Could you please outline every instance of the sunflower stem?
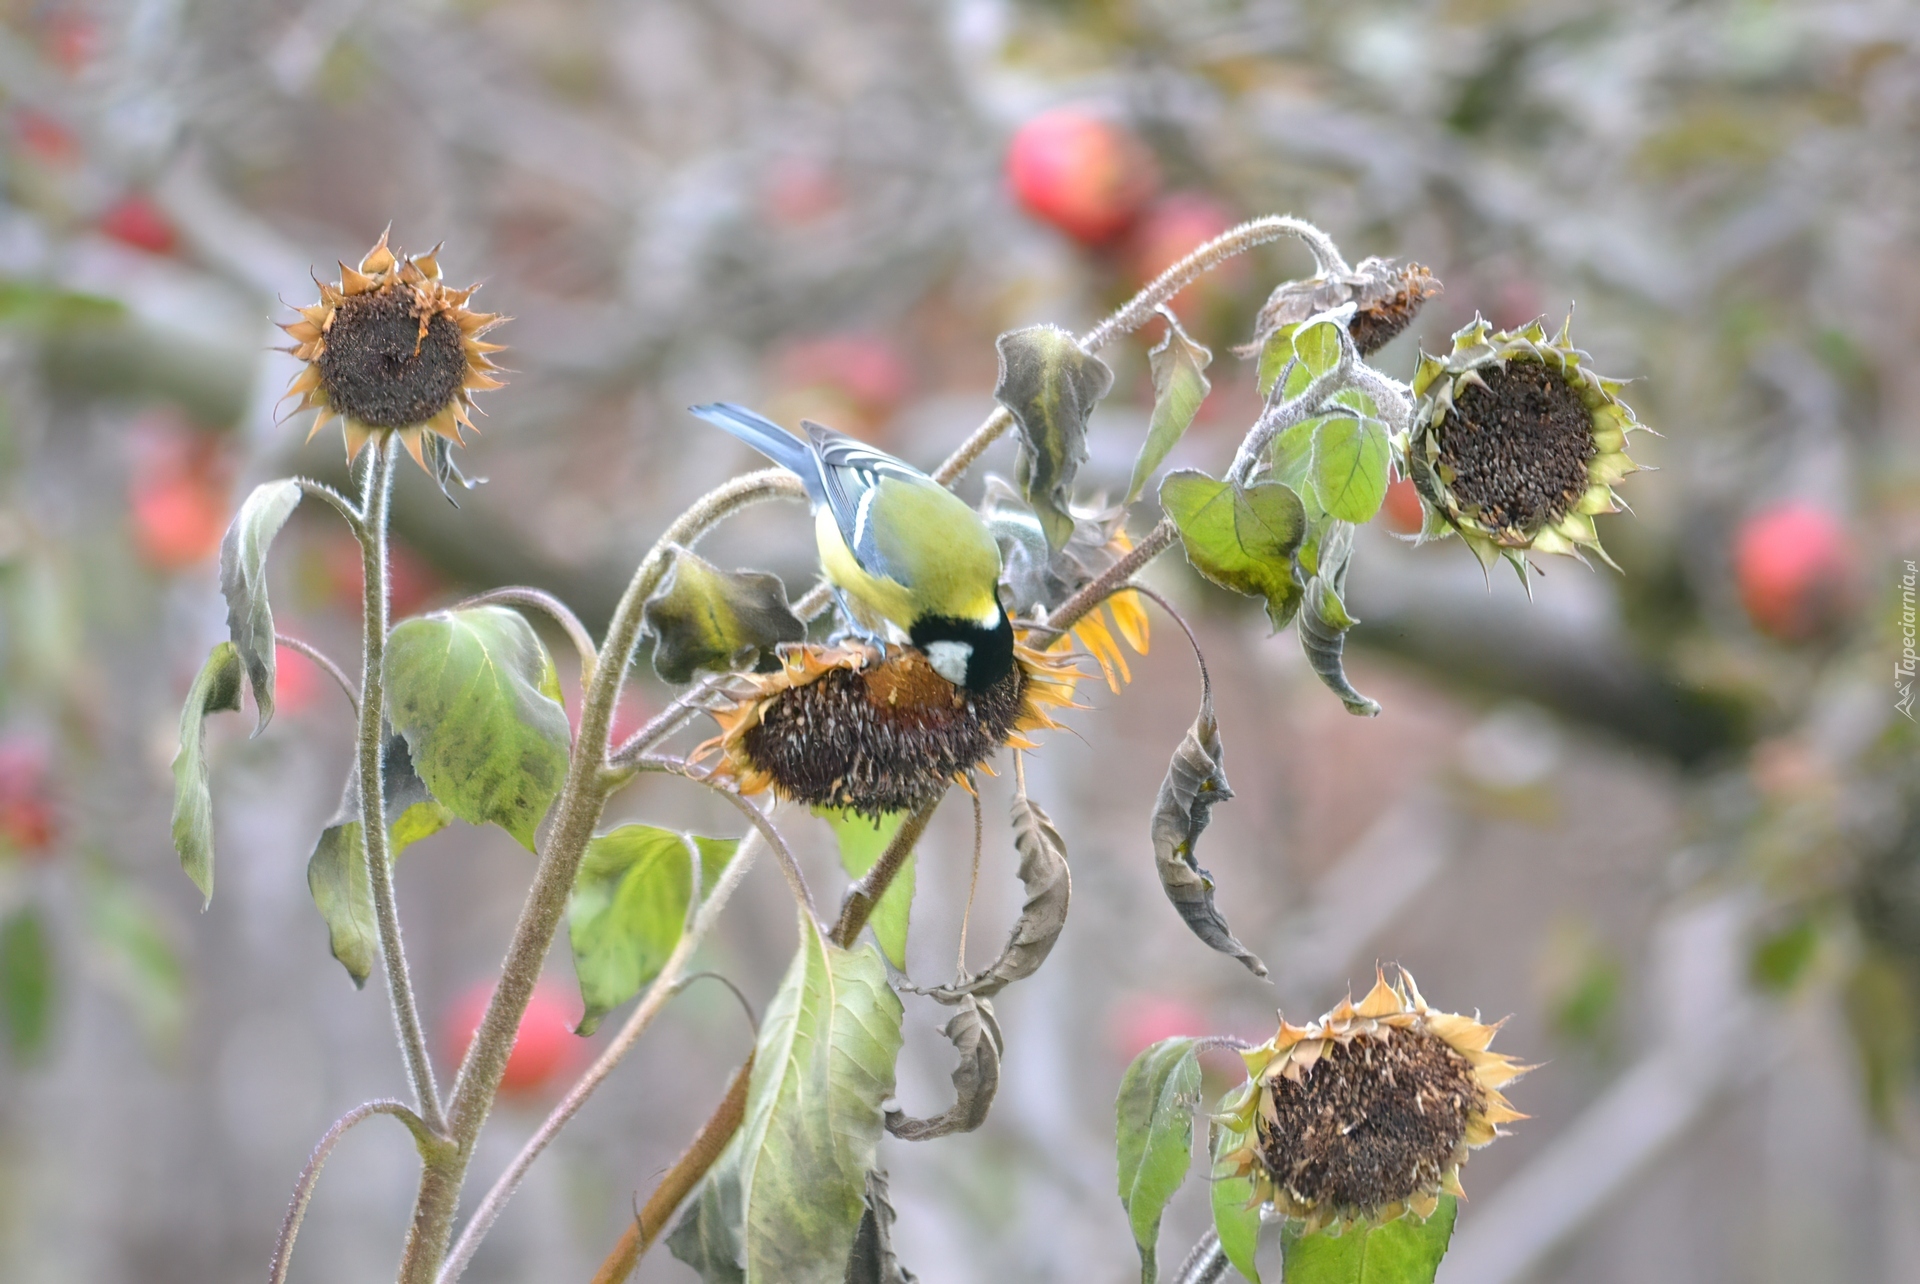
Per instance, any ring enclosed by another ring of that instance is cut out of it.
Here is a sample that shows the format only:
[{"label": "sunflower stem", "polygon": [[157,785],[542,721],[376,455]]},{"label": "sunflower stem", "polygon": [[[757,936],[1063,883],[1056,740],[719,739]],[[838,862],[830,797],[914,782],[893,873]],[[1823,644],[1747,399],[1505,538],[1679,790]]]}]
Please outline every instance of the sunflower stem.
[{"label": "sunflower stem", "polygon": [[419,1115],[433,1133],[445,1133],[446,1127],[405,958],[391,873],[388,832],[385,820],[384,750],[386,734],[384,700],[384,659],[388,630],[389,594],[387,531],[393,475],[393,434],[381,434],[369,443],[359,532],[363,555],[363,673],[359,706],[358,759],[362,831],[376,922],[395,1023]]},{"label": "sunflower stem", "polygon": [[750,831],[706,898],[690,908],[689,923],[638,1005],[603,1052],[563,1098],[482,1199],[438,1275],[438,1284],[455,1284],[507,1202],[515,1194],[531,1165],[625,1056],[668,1001],[684,986],[688,962],[753,863],[755,840],[761,835]]},{"label": "sunflower stem", "polygon": [[447,1253],[461,1187],[544,960],[562,918],[577,869],[618,776],[608,770],[609,729],[641,627],[642,608],[667,571],[675,547],[692,547],[709,528],[738,510],[766,500],[805,497],[799,478],[783,469],[768,469],[736,478],[702,497],[666,530],[638,566],[616,608],[590,682],[586,684],[566,777],[552,813],[540,860],[509,945],[498,983],[456,1078],[447,1113],[451,1148],[445,1159],[424,1169],[400,1276],[401,1284],[432,1284]]},{"label": "sunflower stem", "polygon": [[[1161,307],[1200,276],[1236,256],[1258,246],[1289,236],[1300,240],[1316,260],[1318,270],[1322,275],[1344,274],[1351,270],[1330,237],[1311,223],[1293,217],[1276,215],[1246,222],[1201,245],[1146,285],[1133,297],[1077,341],[1089,353],[1147,323]],[[950,487],[1014,422],[1008,409],[999,407],[931,474],[935,480]]]},{"label": "sunflower stem", "polygon": [[936,798],[909,814],[878,859],[862,878],[848,889],[830,939],[840,949],[850,949],[884,894],[913,852],[939,804],[940,799]]},{"label": "sunflower stem", "polygon": [[364,538],[365,517],[361,508],[353,504],[347,497],[328,485],[303,477],[295,477],[294,481],[304,494],[318,498],[335,508],[354,531],[357,537]]},{"label": "sunflower stem", "polygon": [[398,1118],[406,1125],[424,1154],[438,1141],[422,1119],[402,1102],[390,1098],[362,1103],[336,1121],[319,1140],[297,1180],[277,1241],[269,1272],[269,1284],[284,1284],[290,1267],[292,1249],[324,1164],[346,1132],[357,1124],[376,1114],[389,1114]]}]

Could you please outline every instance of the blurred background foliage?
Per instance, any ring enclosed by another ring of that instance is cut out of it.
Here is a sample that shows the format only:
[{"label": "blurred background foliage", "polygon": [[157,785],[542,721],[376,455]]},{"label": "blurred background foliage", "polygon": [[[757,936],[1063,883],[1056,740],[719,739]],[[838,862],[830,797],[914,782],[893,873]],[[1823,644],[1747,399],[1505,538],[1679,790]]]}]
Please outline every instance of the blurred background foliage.
[{"label": "blurred background foliage", "polygon": [[[384,1012],[340,977],[299,873],[347,763],[345,707],[309,660],[283,650],[279,721],[260,741],[214,736],[235,893],[205,916],[168,864],[165,786],[178,698],[223,622],[212,562],[231,509],[254,481],[295,471],[341,479],[339,446],[275,412],[292,365],[270,323],[387,226],[509,314],[512,379],[461,465],[489,482],[453,508],[417,478],[401,483],[394,592],[402,615],[502,582],[551,588],[598,626],[637,556],[684,502],[752,461],[685,418],[686,403],[722,397],[825,420],[925,465],[989,410],[996,332],[1039,320],[1082,328],[1187,249],[1247,215],[1291,211],[1327,227],[1346,251],[1426,262],[1447,288],[1377,361],[1400,377],[1478,311],[1502,327],[1575,309],[1575,338],[1661,432],[1601,534],[1627,574],[1552,565],[1527,596],[1453,546],[1397,546],[1405,495],[1389,501],[1351,583],[1356,680],[1388,705],[1378,723],[1350,722],[1252,609],[1164,563],[1154,578],[1193,610],[1230,698],[1222,714],[1241,800],[1220,815],[1214,867],[1294,1017],[1399,957],[1441,1005],[1516,1013],[1510,1037],[1541,1069],[1516,1098],[1536,1118],[1483,1165],[1443,1279],[1911,1279],[1913,1079],[1920,1050],[1920,779],[1900,685],[1920,516],[1920,11],[1900,0],[1332,3],[1309,0],[305,0],[8,0],[0,33],[0,812],[0,1275],[16,1280],[236,1279],[260,1268],[297,1164],[328,1118],[399,1083]],[[1190,711],[1191,679],[1171,645],[1035,764],[1082,888],[1051,982],[1008,1004],[1007,1103],[977,1138],[891,1151],[905,1257],[924,1280],[1124,1277],[1132,1254],[1111,1193],[1111,1097],[1127,1056],[1165,1033],[1267,1027],[1276,995],[1169,929],[1148,869],[1144,802]],[[742,1046],[737,1016],[698,986],[532,1182],[474,1266],[474,1279],[586,1276]],[[399,881],[427,1007],[446,1016],[451,1058],[530,871],[512,845],[457,829],[410,854]],[[1250,363],[1229,357],[1268,290],[1308,261],[1278,246],[1191,288],[1175,306],[1216,360],[1213,393],[1171,464],[1219,468],[1258,408]],[[412,1181],[403,1141],[357,1137],[331,1168],[301,1245],[311,1279],[389,1272]],[[303,510],[280,547],[284,628],[352,664],[360,567],[348,535]],[[1110,354],[1121,379],[1095,417],[1088,483],[1120,493],[1152,399],[1143,342]],[[716,562],[777,571],[796,592],[814,573],[793,512],[753,512],[709,541]],[[787,912],[770,883],[713,954],[762,1000],[786,951]],[[916,930],[933,960],[947,951],[965,871],[923,869]],[[649,784],[630,804],[665,823],[727,825],[701,801]],[[937,1099],[945,1054],[910,1035],[901,1092]],[[1603,1170],[1611,1107],[1646,1133],[1608,1177],[1569,1184],[1562,1170]],[[1646,1111],[1676,1075],[1686,1107],[1663,1133]],[[666,697],[642,663],[626,724]],[[1170,1240],[1203,1224],[1176,1207]]]}]

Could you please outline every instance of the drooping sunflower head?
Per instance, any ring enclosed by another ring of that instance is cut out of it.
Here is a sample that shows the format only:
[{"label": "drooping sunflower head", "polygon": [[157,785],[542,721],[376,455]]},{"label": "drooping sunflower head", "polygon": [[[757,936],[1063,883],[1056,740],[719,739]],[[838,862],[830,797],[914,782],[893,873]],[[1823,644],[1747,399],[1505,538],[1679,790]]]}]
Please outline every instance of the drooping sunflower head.
[{"label": "drooping sunflower head", "polygon": [[1379,974],[1372,990],[1357,1005],[1350,998],[1305,1027],[1282,1022],[1274,1038],[1243,1053],[1251,1077],[1221,1117],[1240,1142],[1221,1156],[1222,1176],[1248,1176],[1257,1200],[1284,1216],[1304,1219],[1309,1233],[1331,1224],[1380,1224],[1410,1212],[1422,1219],[1432,1214],[1442,1194],[1462,1195],[1457,1171],[1470,1152],[1501,1135],[1500,1124],[1522,1118],[1498,1090],[1527,1069],[1487,1048],[1498,1026],[1429,1008],[1404,970],[1396,986]]},{"label": "drooping sunflower head", "polygon": [[1620,511],[1612,485],[1639,468],[1626,454],[1627,434],[1643,427],[1619,395],[1624,382],[1605,378],[1586,367],[1587,354],[1571,346],[1567,325],[1552,340],[1537,321],[1518,331],[1495,331],[1479,317],[1454,335],[1452,351],[1444,357],[1423,356],[1411,386],[1418,400],[1406,451],[1408,470],[1429,511],[1423,539],[1459,532],[1485,566],[1504,555],[1525,578],[1524,552],[1531,550],[1580,556],[1587,549],[1609,562],[1595,529],[1594,515]]},{"label": "drooping sunflower head", "polygon": [[710,711],[721,733],[695,751],[696,760],[719,753],[711,776],[749,795],[768,789],[787,800],[877,815],[924,806],[1004,745],[1031,748],[1025,732],[1057,726],[1048,709],[1070,706],[1078,673],[1064,662],[1019,644],[1009,673],[985,690],[972,692],[941,677],[918,649],[895,646],[884,657],[865,644],[784,647],[779,670],[764,674],[741,674]]},{"label": "drooping sunflower head", "polygon": [[1390,259],[1370,256],[1346,272],[1324,274],[1278,286],[1258,315],[1253,342],[1238,351],[1243,356],[1257,355],[1273,333],[1350,302],[1356,307],[1347,329],[1361,357],[1370,356],[1408,328],[1428,298],[1440,293],[1442,286],[1427,267],[1417,263],[1400,264]]},{"label": "drooping sunflower head", "polygon": [[455,291],[443,285],[436,250],[417,256],[404,256],[389,248],[385,233],[355,269],[342,263],[339,283],[319,283],[320,302],[300,309],[300,320],[281,325],[294,341],[291,353],[306,364],[290,385],[287,395],[302,398],[295,410],[318,409],[309,439],[337,417],[341,422],[350,461],[374,435],[397,432],[416,462],[431,474],[422,437],[429,431],[460,445],[462,428],[471,428],[472,393],[502,387],[488,354],[502,350],[481,337],[504,318],[467,308],[478,285]]}]

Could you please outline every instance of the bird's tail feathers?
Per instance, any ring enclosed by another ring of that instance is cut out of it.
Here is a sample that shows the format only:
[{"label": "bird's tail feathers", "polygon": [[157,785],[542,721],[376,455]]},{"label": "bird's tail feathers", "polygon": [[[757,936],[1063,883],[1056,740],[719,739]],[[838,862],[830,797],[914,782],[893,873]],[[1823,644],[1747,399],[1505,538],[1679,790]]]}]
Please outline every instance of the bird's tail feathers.
[{"label": "bird's tail feathers", "polygon": [[758,413],[733,403],[717,402],[688,407],[690,412],[745,442],[778,464],[796,473],[806,486],[811,495],[821,490],[815,454],[809,444]]}]

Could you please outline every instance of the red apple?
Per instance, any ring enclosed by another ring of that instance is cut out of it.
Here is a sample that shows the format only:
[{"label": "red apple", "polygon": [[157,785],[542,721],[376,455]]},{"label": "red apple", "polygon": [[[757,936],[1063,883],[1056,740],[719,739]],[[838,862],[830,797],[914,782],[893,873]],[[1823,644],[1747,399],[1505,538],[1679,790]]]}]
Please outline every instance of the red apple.
[{"label": "red apple", "polygon": [[[1230,209],[1211,196],[1201,192],[1183,191],[1168,194],[1153,203],[1140,218],[1130,237],[1129,265],[1136,285],[1144,285],[1204,243],[1235,226],[1239,221]],[[1171,300],[1176,310],[1194,305],[1202,293],[1215,291],[1245,277],[1248,265],[1244,257],[1231,259],[1195,281]]]},{"label": "red apple", "polygon": [[1148,148],[1126,128],[1078,108],[1059,108],[1030,119],[1014,133],[1006,158],[1006,174],[1014,196],[1025,210],[1084,244],[1097,245],[1111,240],[1127,228],[1158,185],[1157,171]]},{"label": "red apple", "polygon": [[14,126],[20,147],[40,161],[55,165],[66,165],[76,160],[81,152],[78,139],[63,123],[51,116],[25,107],[15,112]]},{"label": "red apple", "polygon": [[306,654],[279,643],[276,647],[276,675],[274,697],[276,709],[281,713],[296,715],[310,709],[331,681]]},{"label": "red apple", "polygon": [[146,196],[130,193],[101,214],[98,226],[103,234],[124,243],[151,253],[163,255],[172,253],[177,246],[178,237],[171,220]]},{"label": "red apple", "polygon": [[870,416],[885,417],[910,393],[913,372],[897,344],[881,335],[858,333],[843,333],[807,339],[792,344],[782,352],[777,362],[780,385],[788,390],[827,387],[842,393]]},{"label": "red apple", "polygon": [[1169,995],[1138,994],[1128,997],[1110,1018],[1110,1032],[1115,1049],[1123,1059],[1130,1062],[1151,1045],[1165,1039],[1178,1036],[1203,1036],[1211,1033],[1205,1013],[1189,1001]]},{"label": "red apple", "polygon": [[803,227],[839,211],[845,205],[845,193],[832,168],[818,160],[802,157],[785,157],[774,162],[764,177],[761,189],[762,209],[767,222],[779,227]]},{"label": "red apple", "polygon": [[[577,996],[560,986],[543,982],[537,984],[525,1011],[501,1081],[501,1092],[510,1096],[532,1096],[566,1077],[582,1062],[587,1045],[572,1033],[583,1011]],[[444,1048],[449,1065],[458,1066],[479,1026],[495,988],[492,981],[481,981],[466,989],[449,1009],[443,1026]]]},{"label": "red apple", "polygon": [[[389,608],[391,617],[396,621],[416,614],[430,601],[442,593],[444,586],[430,564],[406,545],[396,541],[389,544]],[[363,567],[361,545],[343,530],[325,543],[320,560],[326,585],[335,603],[357,617],[363,606]]]},{"label": "red apple", "polygon": [[1380,510],[1380,520],[1393,532],[1404,535],[1416,535],[1424,528],[1424,509],[1415,485],[1410,479],[1402,477],[1391,482]]},{"label": "red apple", "polygon": [[1851,540],[1836,514],[1805,501],[1783,501],[1758,511],[1745,520],[1737,533],[1734,551],[1735,574],[1743,604],[1757,629],[1781,641],[1804,641],[1832,628],[1848,613],[1854,600],[1856,555]]},{"label": "red apple", "polygon": [[98,23],[93,19],[70,11],[50,14],[46,20],[42,41],[46,54],[69,75],[78,74],[93,60],[99,45]]},{"label": "red apple", "polygon": [[48,854],[57,836],[58,824],[53,798],[48,758],[45,746],[32,738],[16,734],[0,738],[0,855],[9,852],[30,859]]}]

